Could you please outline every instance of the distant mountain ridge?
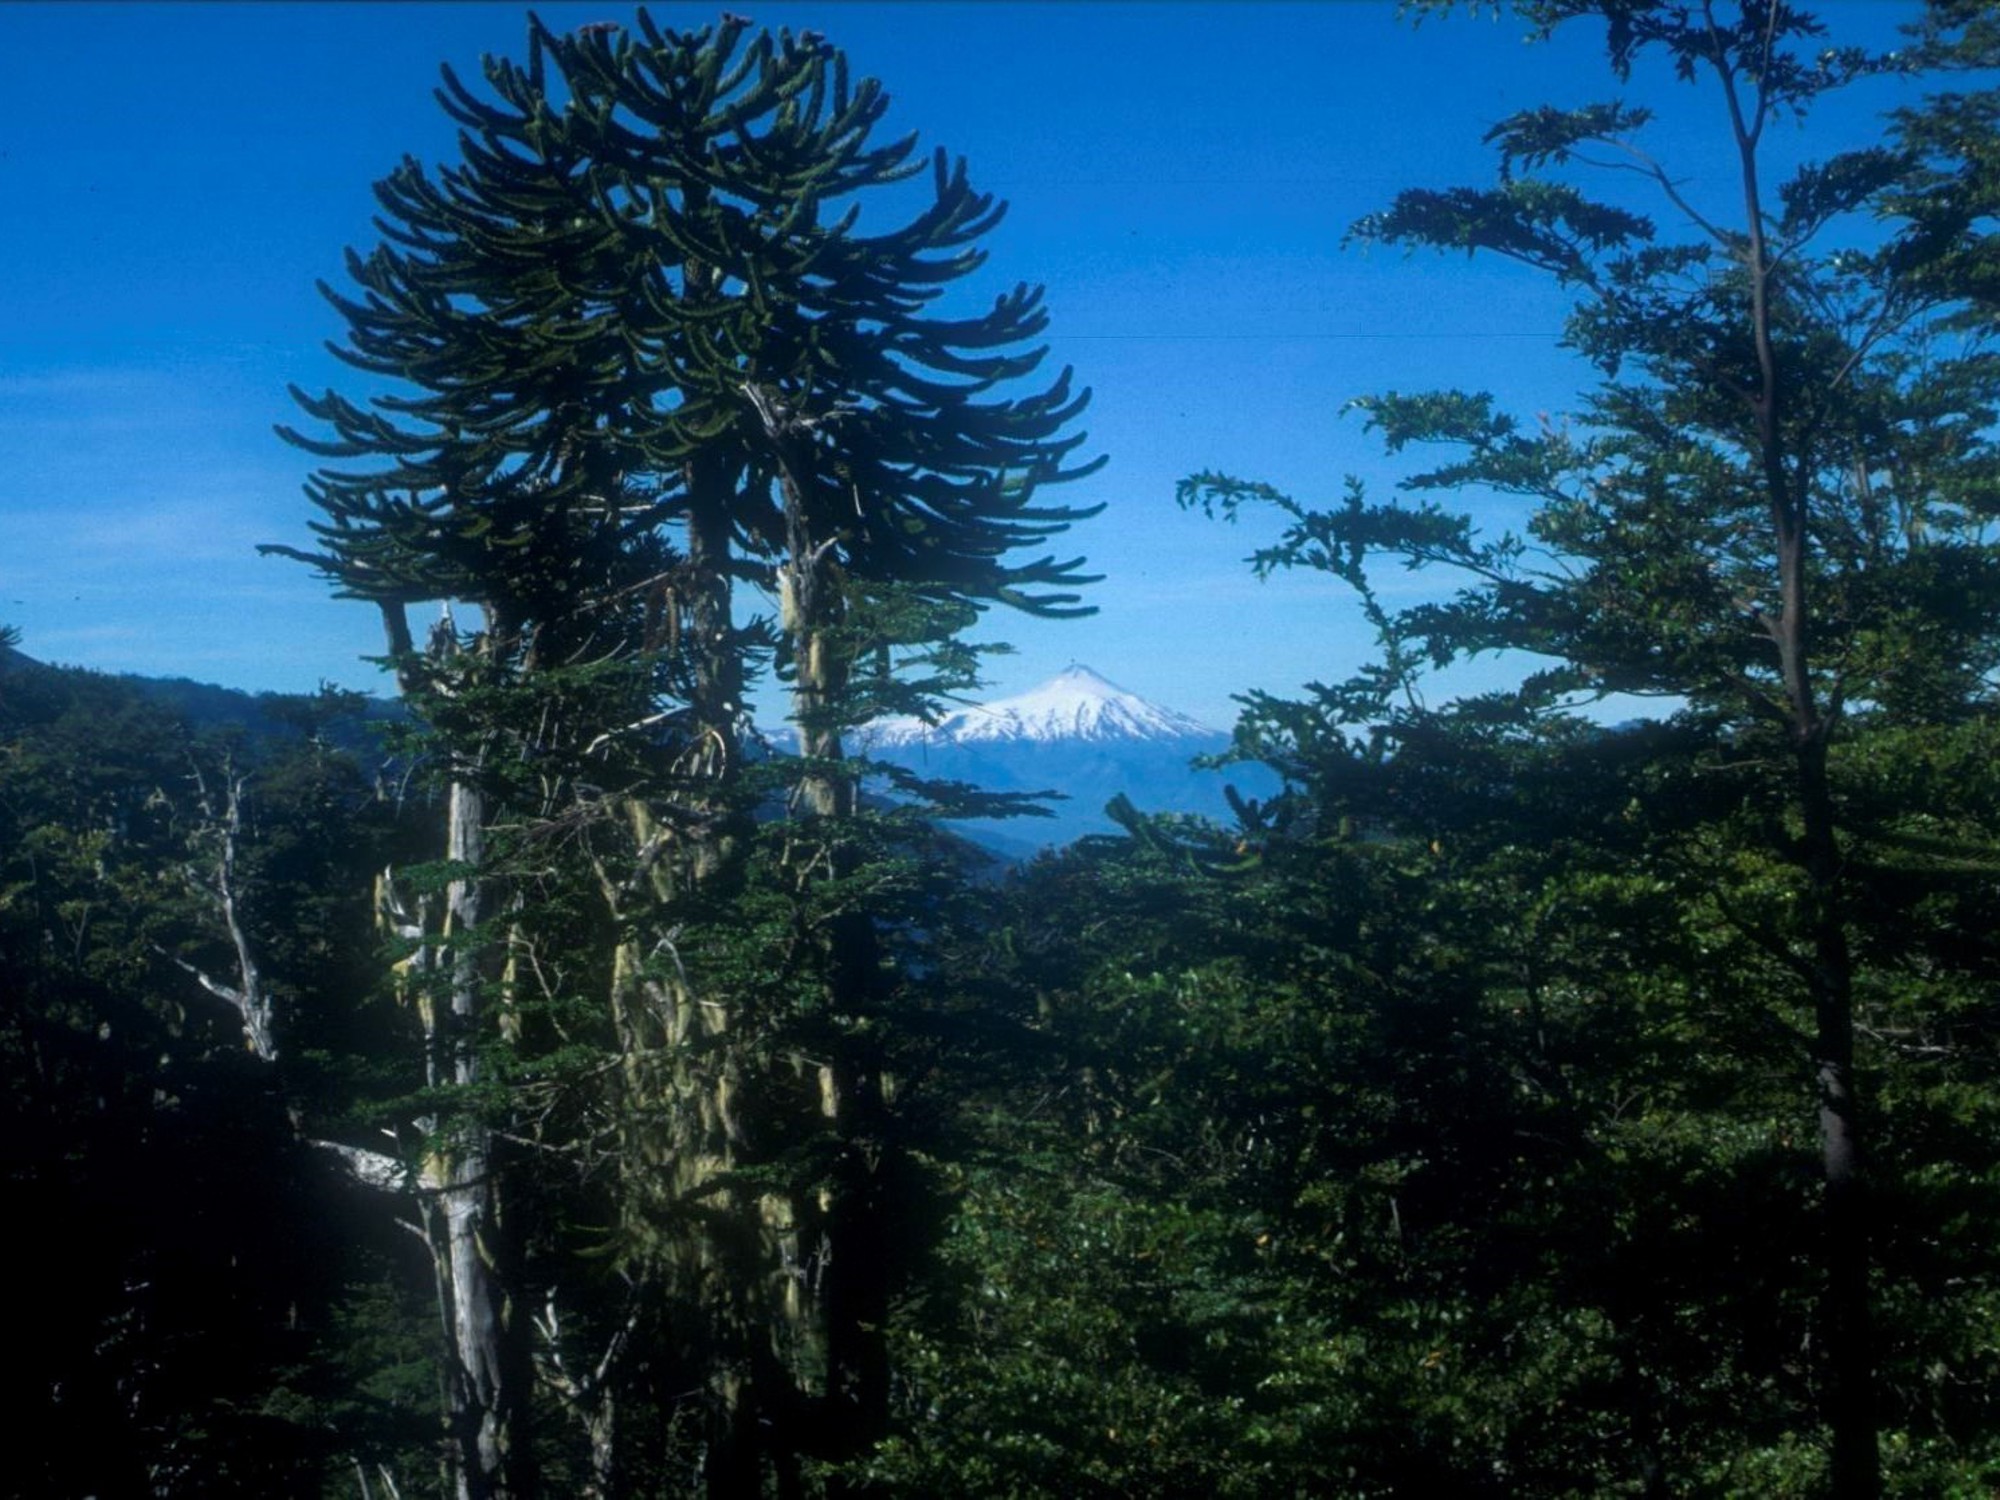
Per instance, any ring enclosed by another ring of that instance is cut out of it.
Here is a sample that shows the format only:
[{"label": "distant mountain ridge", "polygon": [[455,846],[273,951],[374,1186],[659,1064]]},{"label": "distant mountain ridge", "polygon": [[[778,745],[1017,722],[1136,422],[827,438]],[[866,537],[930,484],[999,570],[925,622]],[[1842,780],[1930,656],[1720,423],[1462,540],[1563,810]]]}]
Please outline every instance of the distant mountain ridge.
[{"label": "distant mountain ridge", "polygon": [[[1195,813],[1226,821],[1230,816],[1223,787],[1233,784],[1250,797],[1267,797],[1278,783],[1270,769],[1250,762],[1212,770],[1193,763],[1228,749],[1229,735],[1128,691],[1083,664],[1074,665],[1028,691],[954,709],[932,725],[909,716],[879,719],[851,736],[850,749],[937,779],[959,781],[997,792],[1053,792],[1048,816],[953,823],[955,831],[1002,856],[1019,857],[1117,827],[1102,811],[1114,797],[1124,793],[1143,811]],[[123,674],[122,680],[200,728],[240,724],[254,734],[296,735],[300,730],[272,711],[283,695],[252,693],[194,681]],[[334,739],[369,761],[381,756],[380,729],[408,715],[401,701],[368,699],[359,718],[336,731]],[[14,672],[83,670],[47,667],[14,648],[0,647],[0,678]],[[771,742],[789,749],[790,735],[780,730]]]},{"label": "distant mountain ridge", "polygon": [[6,644],[4,640],[0,640],[0,673],[30,669],[40,667],[41,663],[13,646]]},{"label": "distant mountain ridge", "polygon": [[[0,644],[0,682],[12,678],[27,680],[38,674],[87,676],[122,684],[147,701],[176,716],[194,732],[239,729],[256,738],[292,738],[305,734],[297,715],[286,711],[288,706],[312,700],[313,694],[289,694],[233,688],[180,676],[166,677],[47,663],[16,648]],[[355,694],[352,712],[330,720],[324,727],[331,742],[371,765],[383,760],[382,730],[409,720],[408,707],[400,700]]]}]

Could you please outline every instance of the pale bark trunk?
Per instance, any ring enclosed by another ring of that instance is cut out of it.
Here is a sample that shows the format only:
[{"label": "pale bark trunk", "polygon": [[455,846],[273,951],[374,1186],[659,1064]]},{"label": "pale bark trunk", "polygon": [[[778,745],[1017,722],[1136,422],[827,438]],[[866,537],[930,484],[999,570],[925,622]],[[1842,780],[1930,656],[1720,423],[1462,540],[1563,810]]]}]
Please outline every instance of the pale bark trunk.
[{"label": "pale bark trunk", "polygon": [[237,865],[242,828],[243,779],[227,764],[223,769],[224,794],[221,809],[216,808],[206,777],[197,765],[194,774],[202,814],[219,841],[210,884],[205,885],[190,871],[187,878],[215,904],[236,955],[237,982],[233,985],[220,981],[190,962],[153,945],[211,994],[229,1004],[239,1015],[247,1048],[262,1061],[276,1062],[278,1054],[272,997],[265,986],[242,922]]},{"label": "pale bark trunk", "polygon": [[[513,1423],[518,1400],[503,1346],[510,1309],[497,1273],[498,1199],[491,1130],[475,1117],[448,1126],[438,1147],[437,1200],[443,1235],[439,1258],[444,1275],[453,1362],[450,1421],[458,1451],[457,1491],[463,1500],[498,1500],[512,1493]],[[447,859],[462,870],[446,886],[446,951],[439,956],[449,978],[448,1015],[435,1040],[439,1078],[469,1092],[485,1081],[479,1034],[486,999],[475,934],[482,915],[483,891],[476,870],[484,856],[484,796],[461,779],[449,791]]]},{"label": "pale bark trunk", "polygon": [[[526,1385],[511,1354],[511,1314],[501,1271],[499,1202],[492,1131],[473,1117],[444,1128],[420,1121],[438,1137],[429,1159],[415,1175],[385,1154],[327,1141],[313,1143],[337,1157],[351,1178],[374,1188],[414,1191],[422,1205],[423,1234],[432,1254],[442,1322],[451,1355],[447,1395],[454,1487],[461,1500],[513,1500],[532,1491],[525,1445],[517,1443],[516,1423]],[[485,979],[475,935],[483,913],[484,798],[464,777],[454,780],[448,793],[446,857],[458,870],[446,886],[443,940],[434,959],[420,947],[406,964],[426,1034],[428,1083],[472,1090],[485,1080],[479,1035],[486,1013]],[[197,779],[203,806],[221,838],[212,892],[236,953],[238,984],[226,985],[175,957],[207,989],[239,1010],[249,1049],[270,1062],[278,1057],[271,1004],[241,920],[236,864],[241,831],[242,778],[227,773],[220,813],[212,804],[207,783]],[[428,901],[407,909],[396,892],[392,872],[385,872],[377,891],[378,912],[402,937],[420,944],[431,940]],[[391,655],[401,658],[399,678],[408,689],[410,636],[401,606],[381,607]],[[447,976],[444,1007],[420,986],[424,975]]]},{"label": "pale bark trunk", "polygon": [[[818,1445],[830,1455],[856,1455],[887,1434],[889,1380],[886,1327],[890,1297],[882,1177],[887,1146],[886,1111],[880,1064],[856,1038],[834,1041],[834,1055],[821,1073],[822,1109],[838,1144],[835,1170],[823,1203],[826,1245],[816,1312],[826,1371]],[[858,786],[839,766],[845,757],[838,712],[850,685],[848,660],[833,639],[846,607],[834,558],[834,538],[817,536],[807,504],[810,469],[797,435],[766,394],[749,392],[779,451],[789,550],[781,574],[781,623],[793,642],[795,724],[807,766],[800,779],[799,800],[810,818],[837,821],[853,818],[858,809]],[[866,1014],[878,1001],[881,955],[873,916],[851,909],[828,922],[824,1000],[832,1015]],[[854,873],[855,855],[837,831],[826,842],[826,875],[837,880]]]},{"label": "pale bark trunk", "polygon": [[544,1385],[553,1392],[583,1430],[589,1445],[591,1476],[582,1493],[586,1500],[617,1500],[623,1492],[617,1452],[617,1398],[610,1376],[637,1323],[639,1289],[635,1287],[625,1321],[606,1341],[596,1360],[585,1369],[572,1366],[554,1292],[549,1292],[543,1313],[535,1320],[545,1350],[536,1361]]},{"label": "pale bark trunk", "polygon": [[[434,1138],[429,1156],[414,1186],[423,1203],[422,1226],[433,1260],[442,1328],[449,1355],[445,1395],[452,1481],[459,1500],[514,1500],[532,1492],[532,1454],[518,1426],[527,1397],[522,1330],[509,1301],[495,1140],[475,1101],[459,1120],[418,1122]],[[470,1096],[487,1078],[481,1051],[489,1001],[477,930],[484,914],[485,892],[479,868],[485,857],[486,810],[483,794],[463,769],[447,789],[445,856],[455,870],[446,886],[441,934],[430,933],[426,901],[413,913],[403,907],[386,875],[380,897],[385,915],[407,939],[438,943],[434,957],[420,949],[407,964],[426,1038],[426,1076],[432,1088],[451,1086]],[[390,652],[398,661],[399,683],[407,693],[415,684],[409,627],[402,606],[381,606]],[[448,656],[458,649],[448,615],[433,636],[432,653]],[[424,988],[424,976],[442,981],[442,994]]]}]

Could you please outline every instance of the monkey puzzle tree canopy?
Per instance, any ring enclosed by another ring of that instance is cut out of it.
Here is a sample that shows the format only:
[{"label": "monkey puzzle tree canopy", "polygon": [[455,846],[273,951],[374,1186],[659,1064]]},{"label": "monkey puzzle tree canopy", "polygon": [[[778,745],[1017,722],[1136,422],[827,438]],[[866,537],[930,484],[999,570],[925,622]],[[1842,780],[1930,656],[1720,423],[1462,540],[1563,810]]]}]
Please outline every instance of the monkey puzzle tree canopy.
[{"label": "monkey puzzle tree canopy", "polygon": [[1013,557],[1089,512],[1037,502],[1038,487],[1085,471],[1069,461],[1083,434],[1067,430],[1084,403],[1065,373],[1036,393],[995,399],[995,391],[1034,372],[1043,352],[1027,344],[1046,324],[1039,290],[1016,286],[975,317],[937,316],[931,304],[982,264],[977,244],[1002,211],[939,152],[932,164],[932,199],[895,227],[864,234],[864,198],[925,170],[912,138],[875,142],[889,97],[874,79],[851,85],[845,59],[814,34],[747,37],[741,18],[690,34],[658,27],[641,11],[635,35],[613,27],[559,36],[533,23],[526,66],[489,58],[486,100],[448,72],[439,100],[462,126],[463,162],[433,174],[409,160],[380,185],[382,245],[348,262],[359,296],[328,295],[349,325],[344,359],[399,386],[362,404],[333,393],[298,400],[333,436],[288,438],[333,460],[374,460],[369,468],[322,471],[313,482],[321,549],[303,555],[348,594],[386,602],[458,596],[488,603],[500,628],[538,628],[626,589],[635,542],[680,527],[709,575],[756,575],[788,545],[762,407],[805,423],[822,455],[812,488],[822,535],[855,578],[893,580],[929,596],[1058,612],[1074,607],[1078,562]]},{"label": "monkey puzzle tree canopy", "polygon": [[[449,924],[431,933],[414,907],[393,915],[428,950],[453,1022],[438,1072],[504,1115],[474,1046],[519,1046],[523,953],[545,937],[536,905],[573,880],[603,942],[563,971],[600,976],[614,1066],[599,1070],[618,1161],[621,1232],[642,1278],[678,1302],[664,1317],[707,1401],[707,1484],[727,1494],[833,1440],[849,1403],[876,1426],[886,1405],[877,1163],[887,1090],[872,1059],[888,998],[864,858],[843,825],[856,806],[838,728],[965,678],[973,653],[954,638],[989,604],[1054,615],[1080,612],[1081,561],[1031,552],[1091,510],[1045,503],[1041,487],[1088,473],[1069,373],[1016,393],[1041,365],[1042,293],[1019,285],[964,317],[940,304],[978,270],[1001,207],[944,156],[876,137],[889,97],[815,34],[756,34],[738,17],[693,33],[660,28],[642,11],[634,24],[559,35],[531,21],[526,64],[488,59],[483,91],[447,72],[439,101],[461,128],[461,161],[435,171],[408,160],[379,186],[381,245],[348,258],[354,293],[325,292],[347,325],[340,357],[382,384],[366,397],[294,394],[320,433],[283,435],[331,462],[311,479],[317,549],[281,549],[383,611],[391,655],[450,754]],[[499,1309],[452,1327],[464,1372],[499,1371],[492,1393],[468,1377],[453,1387],[462,1480],[474,1494],[516,1493],[536,1482],[506,1371],[525,1371],[522,1254],[488,1253],[505,1215],[452,1199],[449,1303]],[[792,680],[806,758],[798,803],[829,818],[758,867],[739,750],[746,683],[766,655]],[[760,900],[757,869],[773,866],[803,970],[731,989],[727,957],[678,958],[678,942],[722,943],[715,902]],[[451,1193],[506,1181],[507,1120],[468,1125],[439,1179]],[[821,1221],[840,1249],[817,1309],[790,1279],[800,1236]],[[801,1422],[796,1326],[819,1316],[827,1421]],[[481,607],[469,638],[448,623],[414,653],[407,606],[456,599]],[[771,1151],[845,1163],[835,1187],[789,1181]],[[599,1444],[613,1407],[602,1383],[565,1398]],[[734,589],[747,583],[780,600],[779,624],[738,620]],[[823,1060],[818,1096],[800,1092],[799,1056]],[[465,1296],[459,1274],[511,1284]],[[819,885],[842,915],[811,916]]]}]

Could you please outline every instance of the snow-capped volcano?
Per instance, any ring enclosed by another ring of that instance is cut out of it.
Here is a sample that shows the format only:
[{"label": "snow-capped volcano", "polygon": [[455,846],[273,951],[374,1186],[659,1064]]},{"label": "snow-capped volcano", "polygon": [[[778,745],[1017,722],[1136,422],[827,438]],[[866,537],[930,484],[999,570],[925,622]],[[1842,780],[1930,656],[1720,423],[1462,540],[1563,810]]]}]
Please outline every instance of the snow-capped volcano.
[{"label": "snow-capped volcano", "polygon": [[1183,714],[1160,707],[1113,684],[1086,666],[1074,664],[1056,676],[1025,693],[959,709],[932,725],[910,716],[887,718],[868,726],[858,738],[870,750],[950,744],[1145,741],[1170,741],[1218,738],[1218,732]]},{"label": "snow-capped volcano", "polygon": [[1082,664],[1076,664],[1027,692],[957,709],[930,725],[908,715],[877,720],[849,737],[848,748],[858,755],[896,765],[923,779],[1042,799],[1042,816],[954,820],[949,826],[1009,858],[1029,856],[1041,847],[1065,845],[1085,835],[1117,833],[1106,806],[1121,795],[1145,811],[1196,814],[1224,820],[1232,816],[1224,791],[1227,783],[1258,799],[1276,790],[1276,778],[1256,763],[1215,770],[1199,760],[1227,750],[1229,735],[1127,691]]}]

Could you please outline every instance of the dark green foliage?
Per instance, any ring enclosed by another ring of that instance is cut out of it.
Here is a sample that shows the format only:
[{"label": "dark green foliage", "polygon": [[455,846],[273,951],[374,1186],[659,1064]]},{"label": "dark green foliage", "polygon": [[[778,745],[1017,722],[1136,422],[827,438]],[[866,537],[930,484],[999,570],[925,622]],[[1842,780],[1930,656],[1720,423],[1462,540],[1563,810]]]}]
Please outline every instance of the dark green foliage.
[{"label": "dark green foliage", "polygon": [[[868,1470],[897,1493],[1308,1494],[1815,1494],[1825,1472],[1798,1415],[1813,1402],[1815,1122],[1798,1085],[1798,1008],[1771,1010],[1786,971],[1746,921],[1797,877],[1729,827],[1769,799],[1760,756],[1721,756],[1692,724],[1523,732],[1441,715],[1434,735],[1374,764],[1331,763],[1310,796],[1232,838],[1134,820],[1130,842],[1098,841],[1028,871],[1008,901],[988,971],[1025,1039],[1010,1066],[969,1099],[976,1150],[948,1173],[960,1201],[943,1268],[901,1333],[905,1425]],[[1920,938],[1868,993],[1867,1023],[1891,1033],[1925,1013],[1929,1030],[1871,1064],[1885,1122],[1880,1158],[1914,1185],[1877,1250],[1885,1307],[1890,1481],[1903,1493],[1973,1492],[1994,1459],[1992,1414],[1982,1407],[1992,1260],[1974,1223],[1993,1211],[1993,1138],[1979,1135],[1995,1057],[1977,970],[1940,968],[1943,950]],[[1889,908],[1860,930],[1880,942],[1912,938],[1907,917]]]},{"label": "dark green foliage", "polygon": [[[737,18],[695,33],[657,28],[642,11],[634,24],[559,35],[532,21],[525,63],[488,60],[481,90],[447,72],[439,100],[462,127],[462,161],[433,173],[410,161],[378,186],[383,244],[347,265],[357,291],[326,293],[346,324],[342,358],[386,387],[364,397],[296,394],[320,432],[286,438],[332,461],[310,484],[320,548],[300,553],[345,595],[375,603],[450,825],[445,843],[383,882],[383,908],[403,944],[399,990],[423,1022],[424,1091],[404,1100],[393,1128],[438,1195],[424,1209],[455,1359],[448,1393],[461,1480],[477,1495],[529,1493],[550,1438],[528,1406],[528,1373],[592,1442],[595,1487],[619,1484],[617,1441],[638,1442],[651,1471],[699,1468],[711,1494],[792,1485],[803,1457],[849,1454],[880,1426],[884,1300],[903,1276],[890,1223],[925,1194],[889,1094],[934,967],[924,956],[945,867],[917,811],[862,816],[841,729],[967,686],[979,656],[960,636],[988,605],[1076,614],[1080,561],[1023,556],[1089,512],[1045,503],[1041,487],[1083,474],[1070,377],[1021,391],[1042,361],[1040,292],[1018,286],[972,317],[935,304],[978,267],[1000,208],[940,152],[930,163],[930,199],[884,229],[859,230],[863,198],[925,171],[912,140],[875,140],[888,96],[815,35],[755,35]],[[745,686],[771,666],[794,687],[801,756],[757,765],[745,752]],[[448,613],[418,650],[409,605],[474,604],[463,629]],[[581,1251],[629,1278],[634,1312],[620,1333],[619,1291],[575,1266]],[[929,807],[995,810],[974,792],[904,786]],[[742,583],[779,600],[777,621],[736,618]],[[622,1351],[639,1326],[658,1339],[651,1375]],[[556,1304],[585,1343],[553,1332]]]},{"label": "dark green foliage", "polygon": [[[348,266],[363,298],[328,294],[350,327],[351,363],[415,385],[423,395],[383,398],[376,414],[334,395],[299,400],[336,438],[288,437],[331,458],[390,457],[385,469],[323,472],[314,483],[326,549],[309,557],[351,595],[380,600],[480,598],[506,631],[610,604],[627,588],[673,589],[674,555],[644,543],[667,522],[730,537],[752,561],[781,557],[791,543],[775,497],[769,420],[800,420],[812,431],[814,505],[824,510],[846,571],[941,601],[967,598],[1059,612],[1074,604],[1077,563],[1009,561],[1087,512],[1036,503],[1037,487],[1084,471],[1064,464],[1083,436],[1063,433],[1082,406],[1065,375],[1035,396],[987,399],[1039,365],[1040,293],[1020,286],[979,317],[936,317],[927,306],[984,260],[975,247],[1001,210],[940,153],[932,164],[933,202],[896,229],[862,236],[846,200],[922,172],[912,139],[873,143],[888,97],[873,79],[850,86],[844,58],[814,35],[748,38],[739,18],[696,33],[657,29],[642,11],[634,32],[531,33],[528,63],[488,62],[488,102],[448,74],[442,102],[468,130],[466,161],[433,179],[412,161],[380,186],[388,242]],[[696,555],[694,567],[735,570],[721,555]]]},{"label": "dark green foliage", "polygon": [[[1524,1070],[1578,1115],[1571,1144],[1611,1217],[1598,1244],[1681,1200],[1709,1227],[1738,1196],[1789,1208],[1715,1242],[1679,1247],[1668,1276],[1613,1255],[1588,1293],[1646,1392],[1624,1426],[1627,1470],[1648,1485],[1784,1491],[1825,1483],[1841,1496],[1976,1481],[1991,1441],[1980,1416],[1911,1401],[1907,1343],[1875,1376],[1871,1298],[1897,1296],[1898,1259],[1868,1241],[1882,1215],[1868,1195],[1933,1172],[1876,1113],[1927,1093],[1925,1056],[1986,1074],[1994,1037],[1976,1026],[1936,1053],[1900,1041],[1963,1016],[1984,962],[1893,920],[1871,866],[1902,844],[1850,778],[1888,743],[1937,750],[1990,718],[2000,573],[1991,533],[1995,364],[1984,340],[1977,190],[1961,193],[1956,221],[1922,202],[1964,142],[1936,122],[1967,118],[1957,100],[1904,114],[1901,137],[1761,183],[1759,156],[1768,124],[1896,61],[1824,47],[1819,23],[1779,5],[1724,15],[1663,5],[1606,11],[1615,74],[1657,55],[1709,94],[1741,171],[1742,208],[1698,204],[1634,136],[1647,117],[1619,106],[1530,110],[1496,126],[1497,188],[1407,192],[1354,230],[1364,243],[1496,254],[1550,275],[1578,296],[1565,338],[1602,377],[1569,418],[1519,424],[1482,393],[1392,394],[1355,403],[1392,452],[1437,447],[1444,460],[1401,481],[1416,501],[1314,508],[1261,485],[1197,475],[1181,497],[1228,517],[1273,506],[1285,529],[1255,565],[1326,570],[1354,589],[1382,645],[1380,665],[1301,704],[1253,698],[1239,739],[1291,774],[1313,825],[1422,840],[1456,871],[1474,871],[1481,952],[1510,948],[1529,913],[1563,918],[1514,957],[1529,1016],[1593,992],[1646,1021],[1621,1041],[1649,1066],[1595,1101],[1581,1087],[1607,1060]],[[1767,1332],[1689,1341],[1674,1310],[1757,1276],[1781,1317]],[[1419,686],[1427,669],[1496,650],[1525,663],[1522,689],[1432,711]],[[1646,694],[1675,709],[1661,730],[1604,737],[1567,716],[1613,694]],[[1373,592],[1374,558],[1456,572],[1460,589],[1393,612]],[[1528,501],[1525,533],[1485,535],[1427,498],[1444,490]],[[1682,244],[1624,198],[1596,203],[1578,185],[1609,161],[1638,175]],[[1819,1193],[1796,1176],[1805,1077],[1818,1110]],[[1830,1453],[1826,1475],[1794,1435],[1805,1408],[1817,1407]],[[1935,804],[1954,829],[1984,798],[1980,775]],[[1925,873],[1971,899],[1983,855],[1952,871],[1932,860]],[[1543,30],[1594,8],[1524,6]],[[1988,1154],[1961,1139],[1953,1161],[1984,1181]],[[1629,792],[1589,767],[1616,753]],[[1963,1283],[1967,1313],[1984,1303],[1983,1274]],[[1635,1200],[1613,1207],[1626,1164]],[[1591,1258],[1565,1255],[1558,1287]],[[1666,1296],[1633,1302],[1639,1282]]]},{"label": "dark green foliage", "polygon": [[[1392,455],[1439,454],[1384,504],[1358,484],[1326,506],[1211,474],[1181,497],[1266,532],[1251,566],[1324,572],[1353,594],[1381,649],[1352,679],[1247,699],[1234,750],[1283,779],[1229,828],[1109,806],[1120,828],[997,880],[935,820],[1010,811],[1019,800],[851,757],[844,733],[968,688],[983,609],[1073,610],[1080,565],[1031,552],[1083,514],[1037,492],[1080,471],[1068,378],[1009,396],[1038,366],[1039,294],[954,319],[933,304],[975,268],[998,207],[939,157],[927,207],[864,236],[856,200],[925,169],[909,141],[875,142],[887,97],[816,37],[665,29],[531,30],[527,60],[445,88],[465,159],[382,184],[384,245],[350,261],[346,355],[382,392],[313,398],[321,572],[382,610],[409,717],[385,742],[343,696],[265,702],[233,729],[206,699],[33,667],[0,627],[0,1186],[40,1330],[8,1365],[9,1493],[1159,1496],[1822,1496],[1987,1494],[2000,1482],[2000,1006],[2000,777],[1992,692],[2000,661],[1991,92],[1971,86],[1902,112],[1888,137],[1802,168],[1732,228],[1642,152],[1646,113],[1618,103],[1525,111],[1495,127],[1496,185],[1402,194],[1360,239],[1510,257],[1576,293],[1567,339],[1599,376],[1569,417],[1522,421],[1484,392],[1396,393],[1356,403]],[[1768,125],[1892,64],[1835,46],[1790,9],[1528,3],[1531,28],[1602,19],[1614,78],[1650,64],[1716,88],[1743,160]],[[1898,67],[1970,71],[1996,56],[1982,7],[1935,4]],[[797,756],[745,747],[744,686],[772,667],[794,688]],[[1523,665],[1518,688],[1431,706],[1431,671],[1491,651]],[[253,961],[274,1007],[276,1050],[253,1056],[236,1001]],[[1661,198],[1594,201],[1585,184],[1607,150]],[[1385,560],[1455,579],[1402,608],[1375,586]],[[752,581],[782,600],[778,619],[738,621],[731,589]],[[1643,694],[1655,715],[1610,729],[1580,711]],[[1526,515],[1515,534],[1452,508],[1445,491]],[[409,604],[476,606],[414,641]],[[471,1365],[491,1354],[506,1391],[474,1391]]]},{"label": "dark green foliage", "polygon": [[[168,959],[186,956],[223,974],[229,943],[196,883],[210,856],[194,779],[231,763],[255,780],[255,829],[246,858],[250,918],[291,1035],[333,1052],[347,1041],[338,1019],[344,955],[367,945],[367,909],[338,893],[376,854],[368,793],[351,762],[311,744],[205,740],[128,683],[29,666],[7,672],[0,694],[0,987],[4,989],[5,1198],[16,1251],[12,1269],[36,1300],[32,1331],[10,1370],[6,1399],[18,1422],[8,1493],[311,1494],[342,1446],[314,1392],[328,1385],[329,1319],[344,1261],[325,1169],[294,1131],[277,1070],[246,1053],[239,1016]],[[301,1056],[305,1092],[332,1104],[331,1071]]]}]

